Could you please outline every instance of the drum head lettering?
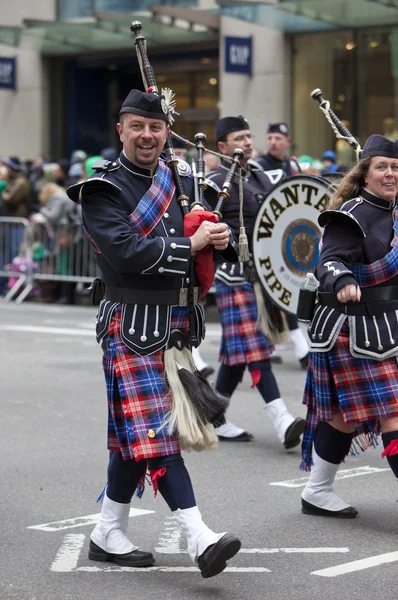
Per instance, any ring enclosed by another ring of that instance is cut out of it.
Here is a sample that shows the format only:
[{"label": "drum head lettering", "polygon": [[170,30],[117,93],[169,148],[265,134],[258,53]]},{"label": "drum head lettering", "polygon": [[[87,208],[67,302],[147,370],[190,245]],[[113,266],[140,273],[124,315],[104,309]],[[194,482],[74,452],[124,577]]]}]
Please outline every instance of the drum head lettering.
[{"label": "drum head lettering", "polygon": [[307,175],[298,175],[283,180],[271,190],[265,199],[256,218],[253,237],[253,254],[256,271],[262,286],[269,297],[279,308],[290,314],[296,313],[300,285],[308,272],[314,272],[319,256],[319,246],[323,232],[317,222],[319,214],[324,210],[332,192],[329,182],[319,177]]}]

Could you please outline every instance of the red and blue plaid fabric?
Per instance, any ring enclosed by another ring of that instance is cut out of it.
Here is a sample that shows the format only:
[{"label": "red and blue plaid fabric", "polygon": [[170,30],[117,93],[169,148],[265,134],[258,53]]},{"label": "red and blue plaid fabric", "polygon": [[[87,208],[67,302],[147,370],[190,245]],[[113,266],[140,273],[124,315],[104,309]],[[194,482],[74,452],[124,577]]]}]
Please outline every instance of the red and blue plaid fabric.
[{"label": "red and blue plaid fabric", "polygon": [[138,234],[142,237],[147,236],[156,226],[169,206],[175,192],[175,187],[170,169],[161,160],[152,184],[146,193],[141,199],[134,211],[128,216],[134,232]]},{"label": "red and blue plaid fabric", "polygon": [[351,270],[358,283],[362,287],[366,287],[378,285],[394,277],[398,274],[398,247],[394,246],[391,251],[388,253],[381,259],[370,264],[359,264],[349,265]]},{"label": "red and blue plaid fabric", "polygon": [[332,420],[334,414],[340,409],[347,424],[357,424],[351,453],[356,453],[358,448],[362,450],[377,443],[377,436],[380,432],[379,418],[398,416],[398,366],[395,358],[381,361],[353,357],[350,352],[348,326],[344,325],[332,349],[326,353],[310,352],[309,365],[305,387],[303,402],[307,407],[306,423],[302,445],[302,470],[310,470],[312,463],[312,446],[316,429],[319,422]]},{"label": "red and blue plaid fabric", "polygon": [[[118,307],[109,325],[108,332],[103,341],[104,352],[103,357],[103,367],[105,375],[108,401],[108,450],[122,452],[122,458],[138,460],[180,453],[178,436],[170,434],[165,423],[171,407],[171,399],[169,389],[164,374],[163,349],[144,357],[129,351],[121,338],[120,307]],[[170,327],[188,331],[189,325],[189,308],[173,307]]]},{"label": "red and blue plaid fabric", "polygon": [[240,364],[248,364],[269,359],[274,351],[274,347],[261,330],[256,299],[252,283],[248,282],[242,285],[231,287],[216,279],[216,302],[222,327],[222,336],[218,361],[225,365],[232,366]]}]

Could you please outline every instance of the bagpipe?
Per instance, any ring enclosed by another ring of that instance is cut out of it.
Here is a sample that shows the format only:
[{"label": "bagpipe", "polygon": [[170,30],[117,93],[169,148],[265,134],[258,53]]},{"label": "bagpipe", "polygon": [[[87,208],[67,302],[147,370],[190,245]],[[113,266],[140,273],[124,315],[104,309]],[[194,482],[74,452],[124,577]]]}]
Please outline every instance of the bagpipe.
[{"label": "bagpipe", "polygon": [[[182,448],[199,450],[213,448],[218,444],[213,425],[218,426],[225,422],[224,415],[229,403],[229,399],[215,393],[207,381],[195,367],[190,350],[200,344],[196,334],[196,319],[193,292],[194,271],[199,281],[202,297],[208,292],[213,282],[215,269],[212,246],[208,246],[196,252],[191,263],[191,273],[189,285],[190,330],[188,342],[177,346],[173,345],[164,352],[165,371],[173,399],[171,411],[166,424],[170,431],[177,430]],[[229,191],[236,174],[242,180],[241,163],[244,153],[238,148],[231,157],[222,157],[231,164],[219,193],[217,205],[214,211],[207,210],[204,200],[204,193],[206,189],[204,151],[218,154],[206,148],[206,135],[202,133],[195,134],[195,143],[184,139],[184,143],[196,147],[197,157],[192,166],[192,172],[194,183],[194,198],[190,199],[185,193],[179,169],[179,161],[174,152],[172,134],[178,138],[182,139],[170,129],[174,122],[175,106],[174,94],[169,88],[163,89],[159,92],[154,72],[150,63],[146,46],[146,39],[142,34],[142,23],[136,20],[129,28],[134,35],[136,51],[144,87],[146,92],[164,96],[168,111],[170,128],[168,132],[164,149],[167,158],[166,163],[171,171],[177,194],[176,200],[180,207],[184,218],[184,237],[191,237],[205,220],[216,223],[222,220],[223,203],[229,199]],[[243,205],[241,205],[241,233],[239,241],[239,260],[248,260],[248,245],[243,223]]]},{"label": "bagpipe", "polygon": [[352,147],[356,154],[357,160],[360,160],[361,146],[343,122],[339,119],[330,106],[330,102],[324,99],[321,89],[317,88],[310,93],[311,98],[319,103],[320,109],[323,113],[331,126],[335,134],[337,139],[341,139],[347,142]]}]

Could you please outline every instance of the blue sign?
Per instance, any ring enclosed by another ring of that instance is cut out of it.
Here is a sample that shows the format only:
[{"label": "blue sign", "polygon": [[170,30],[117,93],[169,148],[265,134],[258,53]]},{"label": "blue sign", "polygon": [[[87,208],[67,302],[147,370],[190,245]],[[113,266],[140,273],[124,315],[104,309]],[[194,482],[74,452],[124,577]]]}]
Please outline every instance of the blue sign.
[{"label": "blue sign", "polygon": [[228,72],[242,73],[250,75],[252,74],[252,38],[234,37],[225,37],[225,71]]},{"label": "blue sign", "polygon": [[5,89],[16,90],[16,58],[0,58],[0,89]]}]

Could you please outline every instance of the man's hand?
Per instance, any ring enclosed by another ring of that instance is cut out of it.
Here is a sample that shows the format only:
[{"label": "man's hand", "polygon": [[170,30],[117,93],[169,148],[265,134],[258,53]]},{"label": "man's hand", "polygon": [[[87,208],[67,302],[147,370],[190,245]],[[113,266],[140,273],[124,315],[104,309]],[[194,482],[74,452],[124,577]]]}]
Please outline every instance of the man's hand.
[{"label": "man's hand", "polygon": [[213,245],[216,250],[223,250],[227,248],[229,241],[229,231],[228,226],[224,223],[212,223],[209,221],[204,221],[197,230],[194,235],[190,237],[191,243],[191,252],[193,253],[203,248],[209,244]]},{"label": "man's hand", "polygon": [[340,289],[337,294],[337,300],[342,303],[346,303],[350,301],[359,302],[361,297],[361,292],[360,287],[353,284],[349,284]]}]

